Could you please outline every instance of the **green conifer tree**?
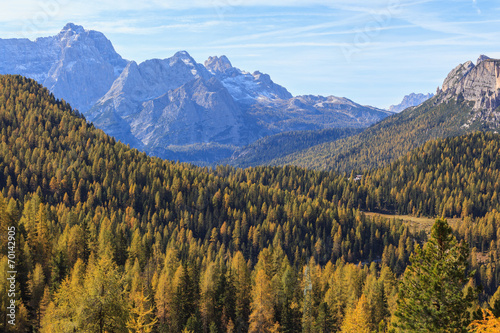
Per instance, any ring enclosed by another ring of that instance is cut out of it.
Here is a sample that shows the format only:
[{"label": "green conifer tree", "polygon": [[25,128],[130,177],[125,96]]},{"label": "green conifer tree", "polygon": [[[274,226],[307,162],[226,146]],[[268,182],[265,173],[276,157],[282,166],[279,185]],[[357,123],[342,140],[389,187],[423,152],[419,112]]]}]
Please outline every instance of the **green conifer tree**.
[{"label": "green conifer tree", "polygon": [[395,326],[405,332],[466,332],[469,319],[468,308],[472,305],[475,295],[475,291],[470,289],[464,292],[463,287],[475,272],[469,272],[467,260],[470,248],[464,242],[458,243],[452,232],[451,228],[445,219],[436,219],[435,223],[432,228],[430,240],[422,247],[416,246],[414,254],[410,257],[411,264],[405,272],[404,277],[401,283],[397,303],[397,309],[395,313],[397,320]]}]

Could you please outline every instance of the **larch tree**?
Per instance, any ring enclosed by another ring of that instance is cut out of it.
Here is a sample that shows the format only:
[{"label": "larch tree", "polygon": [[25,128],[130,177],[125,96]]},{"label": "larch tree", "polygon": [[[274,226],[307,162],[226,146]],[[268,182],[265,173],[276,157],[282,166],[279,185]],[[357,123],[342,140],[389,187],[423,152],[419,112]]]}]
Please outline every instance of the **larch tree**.
[{"label": "larch tree", "polygon": [[236,318],[235,327],[238,332],[246,330],[250,311],[250,294],[251,284],[250,273],[244,257],[242,253],[238,250],[232,259],[231,268],[232,272],[235,276],[235,312]]},{"label": "larch tree", "polygon": [[272,301],[272,291],[269,277],[268,277],[263,268],[262,268],[257,271],[255,278],[255,283],[252,292],[251,313],[249,323],[249,333],[266,333],[271,331],[274,326],[274,311]]},{"label": "larch tree", "polygon": [[154,310],[150,303],[149,297],[145,295],[144,287],[139,290],[135,291],[132,296],[133,303],[130,312],[131,312],[127,325],[129,332],[146,333],[152,333],[154,326],[159,320],[154,316]]},{"label": "larch tree", "polygon": [[478,333],[496,333],[500,332],[500,319],[496,317],[490,310],[482,310],[483,314],[483,320],[476,320],[471,323],[468,327],[471,332]]},{"label": "larch tree", "polygon": [[358,301],[356,307],[351,311],[347,311],[341,328],[342,333],[371,333],[370,312],[369,305],[367,299],[363,293]]},{"label": "larch tree", "polygon": [[124,300],[122,281],[115,263],[109,257],[104,257],[88,265],[84,283],[84,287],[85,293],[82,298],[81,305],[81,310],[78,317],[80,329],[97,332],[114,331],[118,332],[125,331],[125,326],[128,315],[128,310],[125,298]]}]

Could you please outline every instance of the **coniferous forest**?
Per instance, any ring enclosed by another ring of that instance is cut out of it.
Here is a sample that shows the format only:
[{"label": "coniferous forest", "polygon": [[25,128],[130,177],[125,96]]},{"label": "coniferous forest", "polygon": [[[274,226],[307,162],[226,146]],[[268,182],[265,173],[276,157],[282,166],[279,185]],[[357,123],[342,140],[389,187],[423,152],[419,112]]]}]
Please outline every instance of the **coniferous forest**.
[{"label": "coniferous forest", "polygon": [[[308,170],[291,166],[240,169],[229,167],[204,168],[152,158],[107,136],[34,81],[18,76],[0,76],[0,226],[2,235],[0,257],[0,330],[6,332],[383,332],[462,332],[492,328],[500,313],[500,268],[496,265],[500,251],[498,221],[500,217],[500,135],[482,132],[429,142],[383,168],[352,174]],[[365,215],[367,211],[438,217],[430,233],[397,220]],[[15,255],[15,325],[9,324],[8,309],[12,251]],[[456,228],[451,229],[445,218],[461,218]]]}]

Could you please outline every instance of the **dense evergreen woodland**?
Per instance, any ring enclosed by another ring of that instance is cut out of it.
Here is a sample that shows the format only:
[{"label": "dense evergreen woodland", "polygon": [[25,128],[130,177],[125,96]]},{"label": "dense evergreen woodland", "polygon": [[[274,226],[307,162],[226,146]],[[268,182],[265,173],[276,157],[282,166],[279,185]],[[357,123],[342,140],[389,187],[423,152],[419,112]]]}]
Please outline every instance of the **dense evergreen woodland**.
[{"label": "dense evergreen woodland", "polygon": [[[493,325],[500,312],[498,245],[500,136],[483,133],[428,143],[385,168],[366,172],[360,181],[331,172],[310,171],[295,167],[203,168],[155,159],[121,144],[95,128],[63,101],[56,100],[44,87],[19,76],[0,76],[0,291],[0,331],[11,332],[367,332],[404,331],[463,332],[473,319],[477,330]],[[397,219],[368,218],[362,210],[381,210],[407,214],[464,218],[454,232],[444,220],[437,220],[430,235],[410,228]],[[9,257],[15,251],[16,326],[8,322]],[[15,227],[15,245],[7,236]],[[483,318],[480,308],[490,309]]]}]

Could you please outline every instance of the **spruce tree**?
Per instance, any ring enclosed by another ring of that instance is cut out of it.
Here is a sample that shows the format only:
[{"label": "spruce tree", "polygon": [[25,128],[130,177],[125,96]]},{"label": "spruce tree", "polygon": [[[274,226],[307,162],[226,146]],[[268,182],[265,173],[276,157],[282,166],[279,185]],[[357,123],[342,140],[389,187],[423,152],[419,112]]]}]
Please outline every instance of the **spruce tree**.
[{"label": "spruce tree", "polygon": [[432,228],[430,240],[422,247],[416,246],[415,251],[410,258],[411,264],[405,272],[404,277],[401,283],[397,302],[396,321],[395,326],[405,332],[467,332],[466,328],[469,322],[468,308],[472,305],[475,295],[475,291],[470,289],[464,292],[464,286],[475,273],[468,271],[468,265],[467,260],[469,252],[468,246],[465,242],[458,243],[452,232],[451,228],[445,219],[436,219]]}]

